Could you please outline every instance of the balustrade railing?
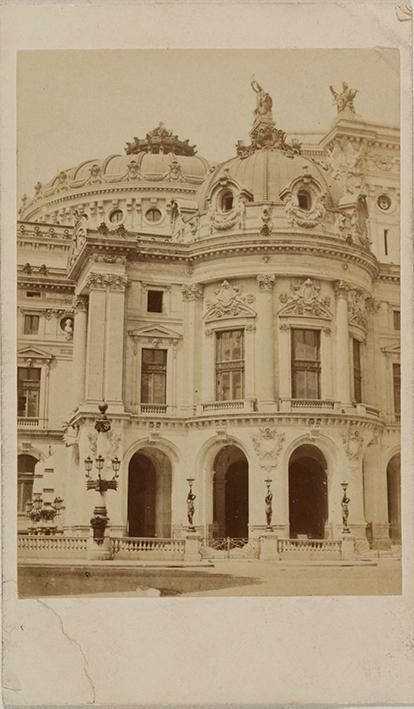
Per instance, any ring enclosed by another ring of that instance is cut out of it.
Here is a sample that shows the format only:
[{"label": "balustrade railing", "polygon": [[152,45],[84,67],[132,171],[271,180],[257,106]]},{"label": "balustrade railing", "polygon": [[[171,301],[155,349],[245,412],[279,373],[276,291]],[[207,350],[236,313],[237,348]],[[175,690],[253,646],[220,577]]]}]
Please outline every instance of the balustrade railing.
[{"label": "balustrade railing", "polygon": [[45,428],[46,424],[46,420],[36,417],[18,417],[18,428]]},{"label": "balustrade railing", "polygon": [[245,400],[229,400],[227,401],[218,401],[206,403],[202,405],[204,412],[220,410],[227,409],[225,410],[232,409],[244,409],[245,405]]},{"label": "balustrade railing", "polygon": [[56,552],[60,553],[71,552],[82,552],[87,550],[87,537],[76,537],[62,536],[18,534],[18,552]]},{"label": "balustrade railing", "polygon": [[323,409],[327,409],[334,410],[335,402],[331,400],[315,399],[290,399],[289,401],[292,409],[312,408]]},{"label": "balustrade railing", "polygon": [[167,410],[167,404],[140,404],[140,414],[157,415],[166,414]]},{"label": "balustrade railing", "polygon": [[288,553],[299,553],[304,552],[309,553],[313,552],[320,553],[332,552],[333,553],[341,554],[341,540],[313,539],[291,539],[279,538],[277,541],[277,550],[279,554]]},{"label": "balustrade railing", "polygon": [[111,539],[112,553],[114,555],[122,553],[124,555],[151,554],[164,555],[167,559],[171,554],[184,556],[185,548],[185,539],[157,538],[116,537]]}]

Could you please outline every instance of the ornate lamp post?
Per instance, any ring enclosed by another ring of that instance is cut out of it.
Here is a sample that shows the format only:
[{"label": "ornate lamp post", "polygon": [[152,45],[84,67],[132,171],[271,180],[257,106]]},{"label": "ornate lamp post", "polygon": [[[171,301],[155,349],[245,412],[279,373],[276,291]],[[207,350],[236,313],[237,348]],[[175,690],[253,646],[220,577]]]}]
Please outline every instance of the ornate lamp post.
[{"label": "ornate lamp post", "polygon": [[194,501],[196,499],[196,495],[192,491],[192,487],[194,482],[194,478],[186,478],[189,485],[189,491],[187,497],[187,508],[188,530],[194,532],[196,531],[193,522],[193,518],[195,510]]},{"label": "ornate lamp post", "polygon": [[[94,542],[98,545],[102,545],[105,537],[105,530],[110,517],[107,516],[106,499],[106,493],[108,489],[117,490],[120,465],[120,460],[116,457],[112,459],[111,464],[113,473],[113,477],[108,480],[102,477],[106,459],[106,435],[111,429],[111,423],[106,414],[108,404],[104,403],[99,406],[100,415],[95,424],[95,429],[98,433],[97,448],[97,455],[94,462],[89,455],[84,461],[86,482],[86,490],[94,490],[100,494],[100,503],[95,506],[92,517],[90,521],[93,532],[93,536]],[[97,473],[96,477],[92,479],[91,474],[95,465]]]},{"label": "ornate lamp post", "polygon": [[348,526],[349,509],[348,504],[349,506],[350,499],[347,495],[348,482],[342,482],[341,486],[343,490],[343,496],[341,502],[342,512],[343,534],[350,534],[350,530]]},{"label": "ornate lamp post", "polygon": [[272,524],[271,526],[272,518],[272,503],[273,495],[271,491],[270,486],[273,480],[269,478],[264,481],[267,487],[267,490],[265,498],[265,502],[266,528],[269,531],[273,531]]}]

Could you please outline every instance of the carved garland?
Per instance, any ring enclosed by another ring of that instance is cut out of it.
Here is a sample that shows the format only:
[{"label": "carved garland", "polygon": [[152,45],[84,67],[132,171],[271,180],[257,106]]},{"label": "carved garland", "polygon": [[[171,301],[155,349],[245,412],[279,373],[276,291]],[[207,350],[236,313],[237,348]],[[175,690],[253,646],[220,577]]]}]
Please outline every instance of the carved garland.
[{"label": "carved garland", "polygon": [[252,435],[253,444],[261,466],[266,473],[270,473],[271,470],[275,468],[285,440],[285,433],[277,433],[277,428],[264,427],[259,429],[258,432]]}]

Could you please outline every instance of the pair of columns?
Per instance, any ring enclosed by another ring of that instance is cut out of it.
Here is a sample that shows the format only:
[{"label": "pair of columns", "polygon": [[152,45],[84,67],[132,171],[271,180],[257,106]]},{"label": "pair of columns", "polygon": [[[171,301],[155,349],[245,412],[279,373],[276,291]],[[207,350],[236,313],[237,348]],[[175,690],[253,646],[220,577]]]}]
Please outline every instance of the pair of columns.
[{"label": "pair of columns", "polygon": [[119,274],[102,274],[90,273],[87,280],[88,295],[76,295],[73,302],[74,314],[73,359],[73,404],[75,409],[84,401],[96,402],[104,400],[110,403],[112,407],[123,408],[122,395],[124,344],[124,323],[126,276]]}]

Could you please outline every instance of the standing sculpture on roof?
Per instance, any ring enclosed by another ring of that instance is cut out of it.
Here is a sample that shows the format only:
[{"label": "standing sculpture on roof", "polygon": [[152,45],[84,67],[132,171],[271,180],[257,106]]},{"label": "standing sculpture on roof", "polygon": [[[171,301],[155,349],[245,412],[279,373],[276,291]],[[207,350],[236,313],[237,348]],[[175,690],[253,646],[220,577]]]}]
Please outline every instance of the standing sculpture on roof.
[{"label": "standing sculpture on roof", "polygon": [[256,108],[254,112],[255,118],[253,129],[259,123],[268,123],[273,125],[272,107],[273,103],[271,96],[267,93],[257,81],[254,76],[252,76],[251,85],[256,94]]},{"label": "standing sculpture on roof", "polygon": [[342,82],[342,92],[336,92],[332,85],[329,87],[332,94],[334,98],[334,101],[337,107],[337,112],[341,113],[348,110],[355,114],[355,110],[353,102],[355,98],[358,91],[357,89],[351,89],[346,82]]}]

